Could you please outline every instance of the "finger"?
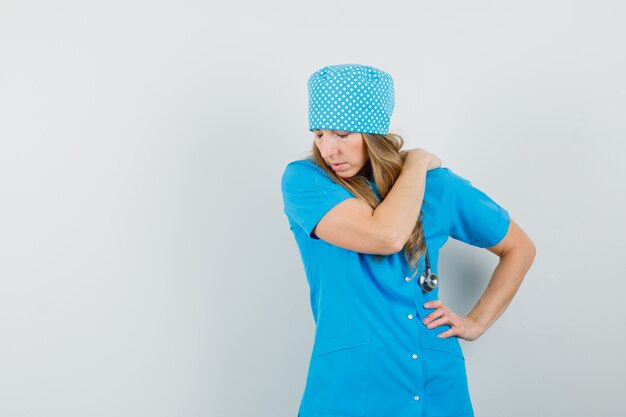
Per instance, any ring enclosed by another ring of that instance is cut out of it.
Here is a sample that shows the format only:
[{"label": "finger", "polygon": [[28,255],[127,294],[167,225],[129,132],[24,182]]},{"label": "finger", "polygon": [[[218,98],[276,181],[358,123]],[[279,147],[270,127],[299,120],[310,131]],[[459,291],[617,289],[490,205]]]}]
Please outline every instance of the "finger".
[{"label": "finger", "polygon": [[441,333],[436,336],[442,338],[447,338],[451,336],[455,336],[455,329],[453,328],[450,329]]},{"label": "finger", "polygon": [[443,324],[448,324],[449,322],[449,318],[445,315],[435,320],[430,323],[427,324],[427,327],[431,329],[439,326]]},{"label": "finger", "polygon": [[425,303],[424,306],[426,308],[436,308],[442,306],[442,301],[439,299],[431,301]]},{"label": "finger", "polygon": [[424,320],[423,321],[424,324],[426,324],[435,319],[440,317],[445,314],[445,312],[443,308],[438,308],[438,309],[426,316]]}]

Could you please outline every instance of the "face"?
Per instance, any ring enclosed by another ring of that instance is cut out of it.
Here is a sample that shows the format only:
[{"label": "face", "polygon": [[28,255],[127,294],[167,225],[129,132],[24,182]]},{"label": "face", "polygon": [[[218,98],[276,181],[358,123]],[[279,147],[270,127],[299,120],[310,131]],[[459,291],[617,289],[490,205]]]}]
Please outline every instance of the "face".
[{"label": "face", "polygon": [[365,142],[361,133],[357,132],[322,130],[313,130],[314,141],[326,163],[330,166],[339,177],[345,178],[349,178],[357,174],[367,162],[369,158]]}]

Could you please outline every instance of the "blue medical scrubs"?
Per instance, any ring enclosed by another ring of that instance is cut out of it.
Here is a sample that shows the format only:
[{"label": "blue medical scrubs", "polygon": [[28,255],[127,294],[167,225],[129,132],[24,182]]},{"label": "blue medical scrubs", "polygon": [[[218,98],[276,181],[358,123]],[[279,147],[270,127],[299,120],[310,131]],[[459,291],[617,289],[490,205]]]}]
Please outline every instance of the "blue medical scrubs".
[{"label": "blue medical scrubs", "polygon": [[[306,382],[299,409],[299,417],[365,416],[370,417],[470,417],[474,415],[468,387],[464,356],[457,337],[439,338],[438,334],[451,328],[446,324],[429,330],[422,322],[423,318],[434,310],[423,307],[424,302],[438,299],[438,288],[428,294],[419,287],[418,277],[425,269],[424,256],[420,260],[417,275],[411,280],[412,272],[402,250],[376,262],[374,255],[364,254],[338,247],[318,238],[312,231],[321,218],[334,206],[354,195],[335,181],[309,158],[289,162],[283,173],[281,183],[285,213],[297,243],[310,289],[310,302],[316,329]],[[424,200],[422,207],[424,233],[433,272],[438,273],[438,251],[450,237],[481,248],[495,245],[506,235],[510,221],[509,213],[483,192],[450,169],[441,167],[427,172]],[[370,181],[374,191],[380,197],[374,183]]]}]

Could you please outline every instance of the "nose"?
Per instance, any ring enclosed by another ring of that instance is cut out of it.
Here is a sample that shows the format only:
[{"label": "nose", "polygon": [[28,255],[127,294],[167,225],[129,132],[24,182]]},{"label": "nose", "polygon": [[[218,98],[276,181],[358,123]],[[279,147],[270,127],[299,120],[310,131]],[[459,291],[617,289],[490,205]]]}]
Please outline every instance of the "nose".
[{"label": "nose", "polygon": [[327,158],[333,155],[337,152],[338,148],[338,139],[334,137],[332,133],[329,134],[323,133],[320,139],[320,152],[322,157]]}]

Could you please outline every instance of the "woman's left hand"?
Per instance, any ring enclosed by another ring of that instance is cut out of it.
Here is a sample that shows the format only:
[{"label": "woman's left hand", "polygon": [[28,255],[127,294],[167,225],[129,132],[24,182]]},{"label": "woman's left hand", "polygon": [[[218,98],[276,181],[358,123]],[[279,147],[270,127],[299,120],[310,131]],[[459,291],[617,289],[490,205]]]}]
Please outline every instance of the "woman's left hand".
[{"label": "woman's left hand", "polygon": [[450,325],[450,329],[439,334],[438,337],[446,338],[452,336],[456,336],[465,340],[472,341],[476,339],[483,334],[485,330],[481,324],[474,318],[470,316],[462,317],[453,312],[450,308],[444,305],[442,301],[440,299],[427,302],[424,305],[425,308],[436,308],[436,310],[427,315],[423,321],[430,330],[440,325],[445,324]]}]

